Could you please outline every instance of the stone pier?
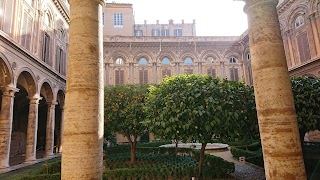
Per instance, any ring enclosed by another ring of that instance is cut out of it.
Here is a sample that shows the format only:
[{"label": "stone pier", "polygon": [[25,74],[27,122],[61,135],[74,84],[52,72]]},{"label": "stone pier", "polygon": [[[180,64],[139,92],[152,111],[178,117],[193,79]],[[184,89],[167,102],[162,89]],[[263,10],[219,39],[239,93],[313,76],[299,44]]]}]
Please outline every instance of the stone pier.
[{"label": "stone pier", "polygon": [[276,8],[279,0],[246,0],[246,4],[244,9],[248,16],[250,45],[251,58],[255,94],[259,123],[260,134],[261,138],[264,158],[265,170],[267,180],[271,180],[306,179],[306,176],[303,159],[296,115],[291,87],[285,55]]},{"label": "stone pier", "polygon": [[104,106],[103,101],[103,56],[102,52],[103,48],[102,19],[102,10],[103,0],[70,0],[71,11],[70,20],[70,39],[67,81],[63,130],[62,176],[62,180],[101,180],[103,171],[102,157],[103,149],[103,123],[104,119],[103,110]]}]

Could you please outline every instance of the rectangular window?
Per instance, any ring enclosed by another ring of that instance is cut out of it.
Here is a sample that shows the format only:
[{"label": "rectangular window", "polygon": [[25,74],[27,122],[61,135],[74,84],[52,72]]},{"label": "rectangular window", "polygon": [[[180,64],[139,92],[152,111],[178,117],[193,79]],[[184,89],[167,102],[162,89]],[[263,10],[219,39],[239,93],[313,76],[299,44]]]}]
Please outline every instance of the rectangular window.
[{"label": "rectangular window", "polygon": [[124,84],[124,70],[115,70],[115,84]]},{"label": "rectangular window", "polygon": [[135,30],[134,33],[135,31],[135,36],[143,36],[143,31],[141,30]]},{"label": "rectangular window", "polygon": [[24,12],[23,23],[22,21],[21,38],[21,45],[27,49],[30,50],[31,37],[32,27],[32,19],[28,14],[27,12]]},{"label": "rectangular window", "polygon": [[179,37],[177,36],[182,36],[182,29],[174,29],[174,36]]},{"label": "rectangular window", "polygon": [[47,63],[49,62],[49,55],[50,51],[49,53],[50,38],[48,34],[46,33],[44,34],[43,45],[43,54],[42,58],[43,56],[43,61]]},{"label": "rectangular window", "polygon": [[230,68],[230,80],[233,81],[238,81],[239,80],[238,69],[236,68]]},{"label": "rectangular window", "polygon": [[162,72],[162,76],[163,78],[167,76],[171,76],[171,70],[169,69],[163,69]]},{"label": "rectangular window", "polygon": [[303,32],[303,33],[297,36],[297,42],[299,51],[300,61],[302,63],[307,61],[311,59],[311,57],[310,52],[308,39],[307,32]]},{"label": "rectangular window", "polygon": [[152,36],[160,36],[160,30],[158,29],[153,29],[152,32]]},{"label": "rectangular window", "polygon": [[139,70],[139,83],[142,84],[148,84],[148,70],[142,69],[143,70]]},{"label": "rectangular window", "polygon": [[208,69],[207,72],[207,74],[213,77],[214,78],[216,78],[216,70],[214,69]]},{"label": "rectangular window", "polygon": [[166,37],[169,36],[169,30],[167,29],[163,29],[162,32],[162,36]]},{"label": "rectangular window", "polygon": [[123,17],[122,13],[118,13],[114,14],[114,26],[118,27],[122,27],[123,25]]},{"label": "rectangular window", "polygon": [[62,49],[59,47],[58,47],[57,62],[57,71],[62,74],[63,70],[64,53]]},{"label": "rectangular window", "polygon": [[184,73],[185,71],[185,74],[193,74],[193,69],[185,69]]}]

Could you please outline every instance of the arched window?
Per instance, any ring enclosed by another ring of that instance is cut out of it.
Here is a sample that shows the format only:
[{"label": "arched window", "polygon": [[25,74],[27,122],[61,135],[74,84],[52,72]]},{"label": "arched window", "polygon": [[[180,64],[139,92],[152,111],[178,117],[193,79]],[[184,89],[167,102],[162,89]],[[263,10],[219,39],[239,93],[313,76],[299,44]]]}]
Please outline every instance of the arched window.
[{"label": "arched window", "polygon": [[231,58],[230,56],[229,62],[232,63],[236,63],[237,62],[236,58],[232,56]]},{"label": "arched window", "polygon": [[44,24],[48,27],[50,27],[50,18],[48,13],[46,13],[44,19]]},{"label": "arched window", "polygon": [[162,64],[165,65],[170,65],[170,59],[166,57],[164,59],[163,57]]},{"label": "arched window", "polygon": [[147,58],[140,58],[139,63],[139,65],[147,65],[148,63],[146,59]]},{"label": "arched window", "polygon": [[117,58],[115,62],[117,66],[118,65],[123,65],[124,63],[123,59],[121,58]]},{"label": "arched window", "polygon": [[247,56],[247,61],[250,61],[251,57],[250,53],[248,53]]},{"label": "arched window", "polygon": [[302,26],[303,24],[304,26],[304,19],[302,15],[300,15],[296,18],[295,23],[295,28],[298,28]]},{"label": "arched window", "polygon": [[215,58],[211,56],[210,56],[208,57],[207,57],[206,61],[209,65],[210,64],[215,62]]},{"label": "arched window", "polygon": [[184,61],[184,64],[191,65],[193,63],[191,58],[190,57],[186,57]]}]

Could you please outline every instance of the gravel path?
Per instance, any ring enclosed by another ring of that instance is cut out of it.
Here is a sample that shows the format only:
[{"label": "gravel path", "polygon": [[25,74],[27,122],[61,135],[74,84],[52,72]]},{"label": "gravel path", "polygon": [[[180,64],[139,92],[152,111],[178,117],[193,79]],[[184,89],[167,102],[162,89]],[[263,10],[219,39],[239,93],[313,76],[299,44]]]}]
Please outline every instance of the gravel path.
[{"label": "gravel path", "polygon": [[237,159],[233,158],[233,157],[230,151],[225,151],[223,152],[219,152],[209,153],[211,154],[222,158],[230,162],[234,162],[235,164],[235,171],[232,175],[238,180],[265,180],[265,176],[264,171],[262,168],[246,163],[239,162]]}]

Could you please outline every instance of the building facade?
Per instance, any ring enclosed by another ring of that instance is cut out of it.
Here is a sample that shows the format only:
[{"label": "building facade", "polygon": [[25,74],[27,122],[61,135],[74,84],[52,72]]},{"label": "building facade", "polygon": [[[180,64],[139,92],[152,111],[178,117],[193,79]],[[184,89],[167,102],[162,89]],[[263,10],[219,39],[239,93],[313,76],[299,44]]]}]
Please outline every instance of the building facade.
[{"label": "building facade", "polygon": [[58,152],[61,144],[61,136],[66,78],[67,51],[68,45],[69,13],[70,9],[68,0],[0,0],[0,85],[1,89],[0,94],[0,105],[1,109],[0,116],[0,169],[21,163],[34,161],[39,158],[52,156],[54,152]]}]

